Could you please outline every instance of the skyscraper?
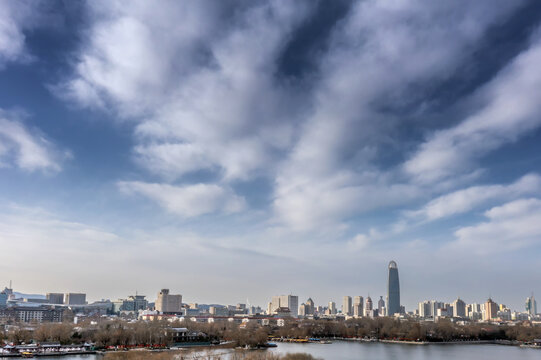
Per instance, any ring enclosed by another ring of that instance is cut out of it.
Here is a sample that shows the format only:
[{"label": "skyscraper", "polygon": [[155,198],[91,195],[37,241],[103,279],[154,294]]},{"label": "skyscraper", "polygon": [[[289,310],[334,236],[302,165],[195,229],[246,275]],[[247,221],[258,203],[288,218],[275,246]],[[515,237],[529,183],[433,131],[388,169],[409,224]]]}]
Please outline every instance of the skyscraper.
[{"label": "skyscraper", "polygon": [[362,296],[356,296],[354,297],[353,310],[353,315],[356,317],[361,317],[364,315],[363,308],[363,302],[364,300]]},{"label": "skyscraper", "polygon": [[343,299],[342,312],[343,314],[348,316],[352,315],[352,298],[349,296],[344,296]]},{"label": "skyscraper", "polygon": [[398,270],[397,265],[395,261],[390,261],[388,268],[388,284],[387,307],[387,315],[392,316],[396,313],[400,313],[400,291]]},{"label": "skyscraper", "polygon": [[457,298],[452,304],[453,312],[452,316],[455,317],[462,318],[466,317],[466,305],[464,301],[459,298]]},{"label": "skyscraper", "polygon": [[378,301],[378,315],[381,316],[385,316],[385,301],[384,301],[382,296],[380,296],[380,299]]},{"label": "skyscraper", "polygon": [[498,304],[494,302],[490,297],[485,304],[485,316],[484,320],[489,321],[493,320],[497,317],[498,305]]},{"label": "skyscraper", "polygon": [[537,313],[537,306],[536,301],[533,295],[533,293],[531,296],[526,299],[525,307],[526,311],[529,315],[535,316]]},{"label": "skyscraper", "polygon": [[306,316],[307,314],[306,309],[307,311],[307,307],[305,303],[302,303],[299,308],[299,316],[302,317]]},{"label": "skyscraper", "polygon": [[365,316],[370,317],[372,317],[373,313],[372,315],[373,308],[373,304],[372,300],[370,296],[369,295],[366,299],[365,312]]},{"label": "skyscraper", "polygon": [[306,315],[314,315],[315,309],[314,303],[312,299],[311,298],[308,298],[307,302],[306,300]]},{"label": "skyscraper", "polygon": [[331,301],[328,305],[328,314],[331,315],[335,315],[337,312],[336,307],[336,303]]}]

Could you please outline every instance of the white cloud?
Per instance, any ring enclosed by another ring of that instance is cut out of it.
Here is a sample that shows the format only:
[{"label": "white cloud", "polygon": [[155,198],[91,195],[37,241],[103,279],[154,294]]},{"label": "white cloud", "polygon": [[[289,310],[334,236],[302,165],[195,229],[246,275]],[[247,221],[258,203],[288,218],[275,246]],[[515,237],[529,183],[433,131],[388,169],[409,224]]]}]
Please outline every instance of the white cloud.
[{"label": "white cloud", "polygon": [[41,27],[53,27],[61,25],[62,19],[51,11],[53,7],[51,3],[40,0],[20,0],[16,1],[0,1],[0,70],[10,63],[27,63],[34,60],[32,53],[27,47],[26,41],[27,33]]},{"label": "white cloud", "polygon": [[[239,180],[250,180],[262,175],[272,180],[275,186],[272,207],[277,221],[299,230],[317,229],[323,224],[337,224],[364,211],[405,203],[422,195],[421,187],[405,182],[396,171],[382,171],[375,164],[387,147],[393,145],[393,132],[400,118],[379,112],[377,104],[383,97],[399,104],[411,96],[410,88],[418,83],[448,80],[488,28],[516,9],[522,2],[482,1],[466,6],[460,3],[441,4],[419,1],[393,2],[359,1],[333,31],[327,51],[318,55],[318,77],[307,76],[299,87],[277,77],[279,60],[294,31],[309,17],[315,6],[309,2],[270,1],[239,6],[234,12],[222,3],[199,1],[180,3],[165,1],[158,8],[147,2],[135,1],[129,8],[117,1],[103,1],[89,3],[90,23],[84,43],[76,57],[74,74],[58,87],[61,93],[81,105],[111,110],[122,118],[136,121],[134,156],[138,164],[170,182],[201,170],[219,173],[217,187]],[[185,208],[178,213],[190,213]]]},{"label": "white cloud", "polygon": [[541,118],[539,114],[541,110],[541,72],[538,71],[541,60],[541,42],[538,31],[534,35],[530,48],[522,53],[482,90],[481,94],[486,100],[486,105],[456,126],[448,129],[437,132],[421,145],[418,151],[404,165],[405,170],[418,181],[425,183],[435,182],[470,171],[478,159],[505,144],[513,142],[530,131],[541,125]]},{"label": "white cloud", "polygon": [[276,1],[249,4],[232,12],[225,3],[200,1],[186,2],[162,2],[159,7],[144,1],[133,2],[129,8],[121,2],[108,2],[90,3],[92,25],[87,35],[87,42],[79,55],[74,76],[56,89],[60,93],[84,106],[113,109],[123,117],[137,120],[137,144],[134,153],[138,163],[150,170],[169,179],[202,169],[218,170],[226,179],[246,179],[267,171],[275,160],[272,153],[286,149],[291,143],[295,119],[295,100],[299,95],[274,79],[276,61],[294,28],[305,18],[310,8],[307,2],[290,2]]},{"label": "white cloud", "polygon": [[166,184],[147,183],[139,182],[119,182],[118,185],[122,192],[140,194],[156,202],[165,209],[170,212],[185,217],[193,217],[218,212],[222,212],[227,214],[242,211],[246,205],[244,199],[236,195],[229,189],[213,184],[201,184],[181,186],[174,186]]},{"label": "white cloud", "polygon": [[541,177],[536,174],[527,174],[512,184],[506,185],[482,185],[474,186],[443,195],[432,200],[421,209],[414,211],[410,211],[406,213],[408,218],[419,219],[422,221],[430,221],[467,212],[493,201],[514,199],[526,195],[541,195]]},{"label": "white cloud", "polygon": [[21,121],[17,120],[14,116],[0,110],[0,166],[16,166],[21,169],[32,172],[32,171],[41,170],[47,172],[56,172],[61,170],[60,162],[65,158],[71,156],[69,153],[62,153],[55,148],[52,143],[37,131],[28,129]]},{"label": "white cloud", "polygon": [[441,81],[453,73],[470,49],[482,36],[488,27],[513,10],[519,3],[500,2],[497,8],[490,2],[476,2],[471,8],[455,2],[443,4],[439,2],[406,1],[402,2],[361,1],[354,4],[353,9],[334,31],[329,51],[321,61],[321,82],[317,84],[313,111],[303,125],[298,141],[287,158],[278,169],[274,206],[277,216],[296,228],[317,229],[326,220],[353,216],[365,210],[404,203],[424,193],[419,187],[400,180],[400,176],[392,171],[382,171],[375,165],[379,158],[397,145],[393,140],[400,117],[381,114],[376,105],[383,100],[399,104],[412,96],[409,89],[417,83]]},{"label": "white cloud", "polygon": [[28,2],[23,1],[19,2],[2,1],[0,4],[0,68],[6,63],[24,59],[27,56],[25,50],[25,38],[24,31],[25,23],[28,19],[30,15],[30,8]]},{"label": "white cloud", "polygon": [[449,248],[484,255],[521,249],[529,246],[541,244],[541,204],[541,200],[537,198],[529,198],[527,199],[519,199],[491,209],[485,212],[488,221],[471,226],[460,228],[455,233],[456,239]]},{"label": "white cloud", "polygon": [[353,217],[361,213],[381,208],[403,204],[418,196],[419,188],[405,184],[391,184],[385,177],[378,174],[367,174],[363,176],[345,171],[331,176],[319,179],[303,178],[298,175],[286,176],[278,178],[276,197],[274,201],[274,208],[278,220],[295,230],[304,231],[316,229],[321,230],[326,227],[339,225],[342,220]]},{"label": "white cloud", "polygon": [[97,227],[77,222],[64,220],[42,209],[24,207],[13,204],[9,206],[3,206],[0,210],[0,240],[2,244],[4,254],[10,254],[4,261],[4,265],[11,269],[21,269],[21,263],[37,272],[33,275],[41,272],[36,268],[47,268],[51,271],[59,271],[62,267],[51,266],[57,262],[79,267],[80,258],[84,256],[101,254],[113,246],[120,238],[115,234]]},{"label": "white cloud", "polygon": [[363,234],[358,234],[356,235],[351,239],[347,242],[347,246],[352,250],[355,251],[364,250],[368,248],[371,243],[373,243],[373,241],[379,237],[379,235],[375,229],[371,229],[369,235]]}]

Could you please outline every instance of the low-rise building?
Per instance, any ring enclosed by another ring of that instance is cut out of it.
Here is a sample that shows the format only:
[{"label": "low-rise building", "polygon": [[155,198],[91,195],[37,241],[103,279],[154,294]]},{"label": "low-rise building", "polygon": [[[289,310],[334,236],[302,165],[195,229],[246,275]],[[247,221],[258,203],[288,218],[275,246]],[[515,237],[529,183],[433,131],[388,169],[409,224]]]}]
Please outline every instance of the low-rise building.
[{"label": "low-rise building", "polygon": [[4,321],[8,320],[27,323],[34,322],[38,323],[47,322],[62,322],[64,309],[62,308],[51,306],[42,305],[40,306],[16,306],[0,309],[0,319]]},{"label": "low-rise building", "polygon": [[148,305],[148,301],[146,300],[144,295],[133,295],[125,299],[120,299],[117,301],[113,302],[113,312],[117,314],[124,312],[130,312],[132,313],[141,311],[147,309]]}]

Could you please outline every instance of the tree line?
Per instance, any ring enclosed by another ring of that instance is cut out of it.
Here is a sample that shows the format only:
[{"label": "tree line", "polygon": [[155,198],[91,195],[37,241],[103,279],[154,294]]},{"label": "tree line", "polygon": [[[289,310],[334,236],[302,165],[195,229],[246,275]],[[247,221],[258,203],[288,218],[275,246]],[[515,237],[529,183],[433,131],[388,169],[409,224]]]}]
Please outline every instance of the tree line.
[{"label": "tree line", "polygon": [[97,347],[150,345],[155,344],[168,344],[172,343],[171,332],[167,330],[173,327],[184,327],[191,331],[204,332],[210,341],[230,341],[240,346],[254,346],[265,344],[270,337],[287,338],[367,338],[438,342],[447,341],[500,340],[530,341],[541,338],[541,327],[526,323],[514,326],[474,323],[459,325],[446,319],[441,319],[437,322],[421,322],[414,320],[400,320],[382,317],[373,319],[369,318],[351,319],[346,321],[318,320],[287,321],[283,327],[271,326],[261,326],[254,322],[241,325],[230,322],[200,323],[187,320],[183,322],[152,321],[148,322],[140,321],[128,322],[120,320],[103,320],[96,324],[92,324],[88,321],[75,325],[71,323],[46,323],[36,326],[34,330],[28,327],[21,327],[5,332],[0,332],[0,340],[17,344],[34,342],[56,342],[67,344],[90,342],[95,343]]}]

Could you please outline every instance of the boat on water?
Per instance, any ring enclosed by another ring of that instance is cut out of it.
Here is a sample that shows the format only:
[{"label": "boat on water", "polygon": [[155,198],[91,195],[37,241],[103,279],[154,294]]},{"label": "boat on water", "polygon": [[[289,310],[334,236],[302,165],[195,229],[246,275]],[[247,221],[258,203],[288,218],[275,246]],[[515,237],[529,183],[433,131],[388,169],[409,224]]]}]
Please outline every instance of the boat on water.
[{"label": "boat on water", "polygon": [[332,342],[328,340],[320,340],[319,343],[322,344],[332,344]]},{"label": "boat on water", "polygon": [[541,339],[534,339],[533,341],[529,342],[525,342],[525,343],[520,345],[520,347],[524,348],[528,348],[541,349]]}]

